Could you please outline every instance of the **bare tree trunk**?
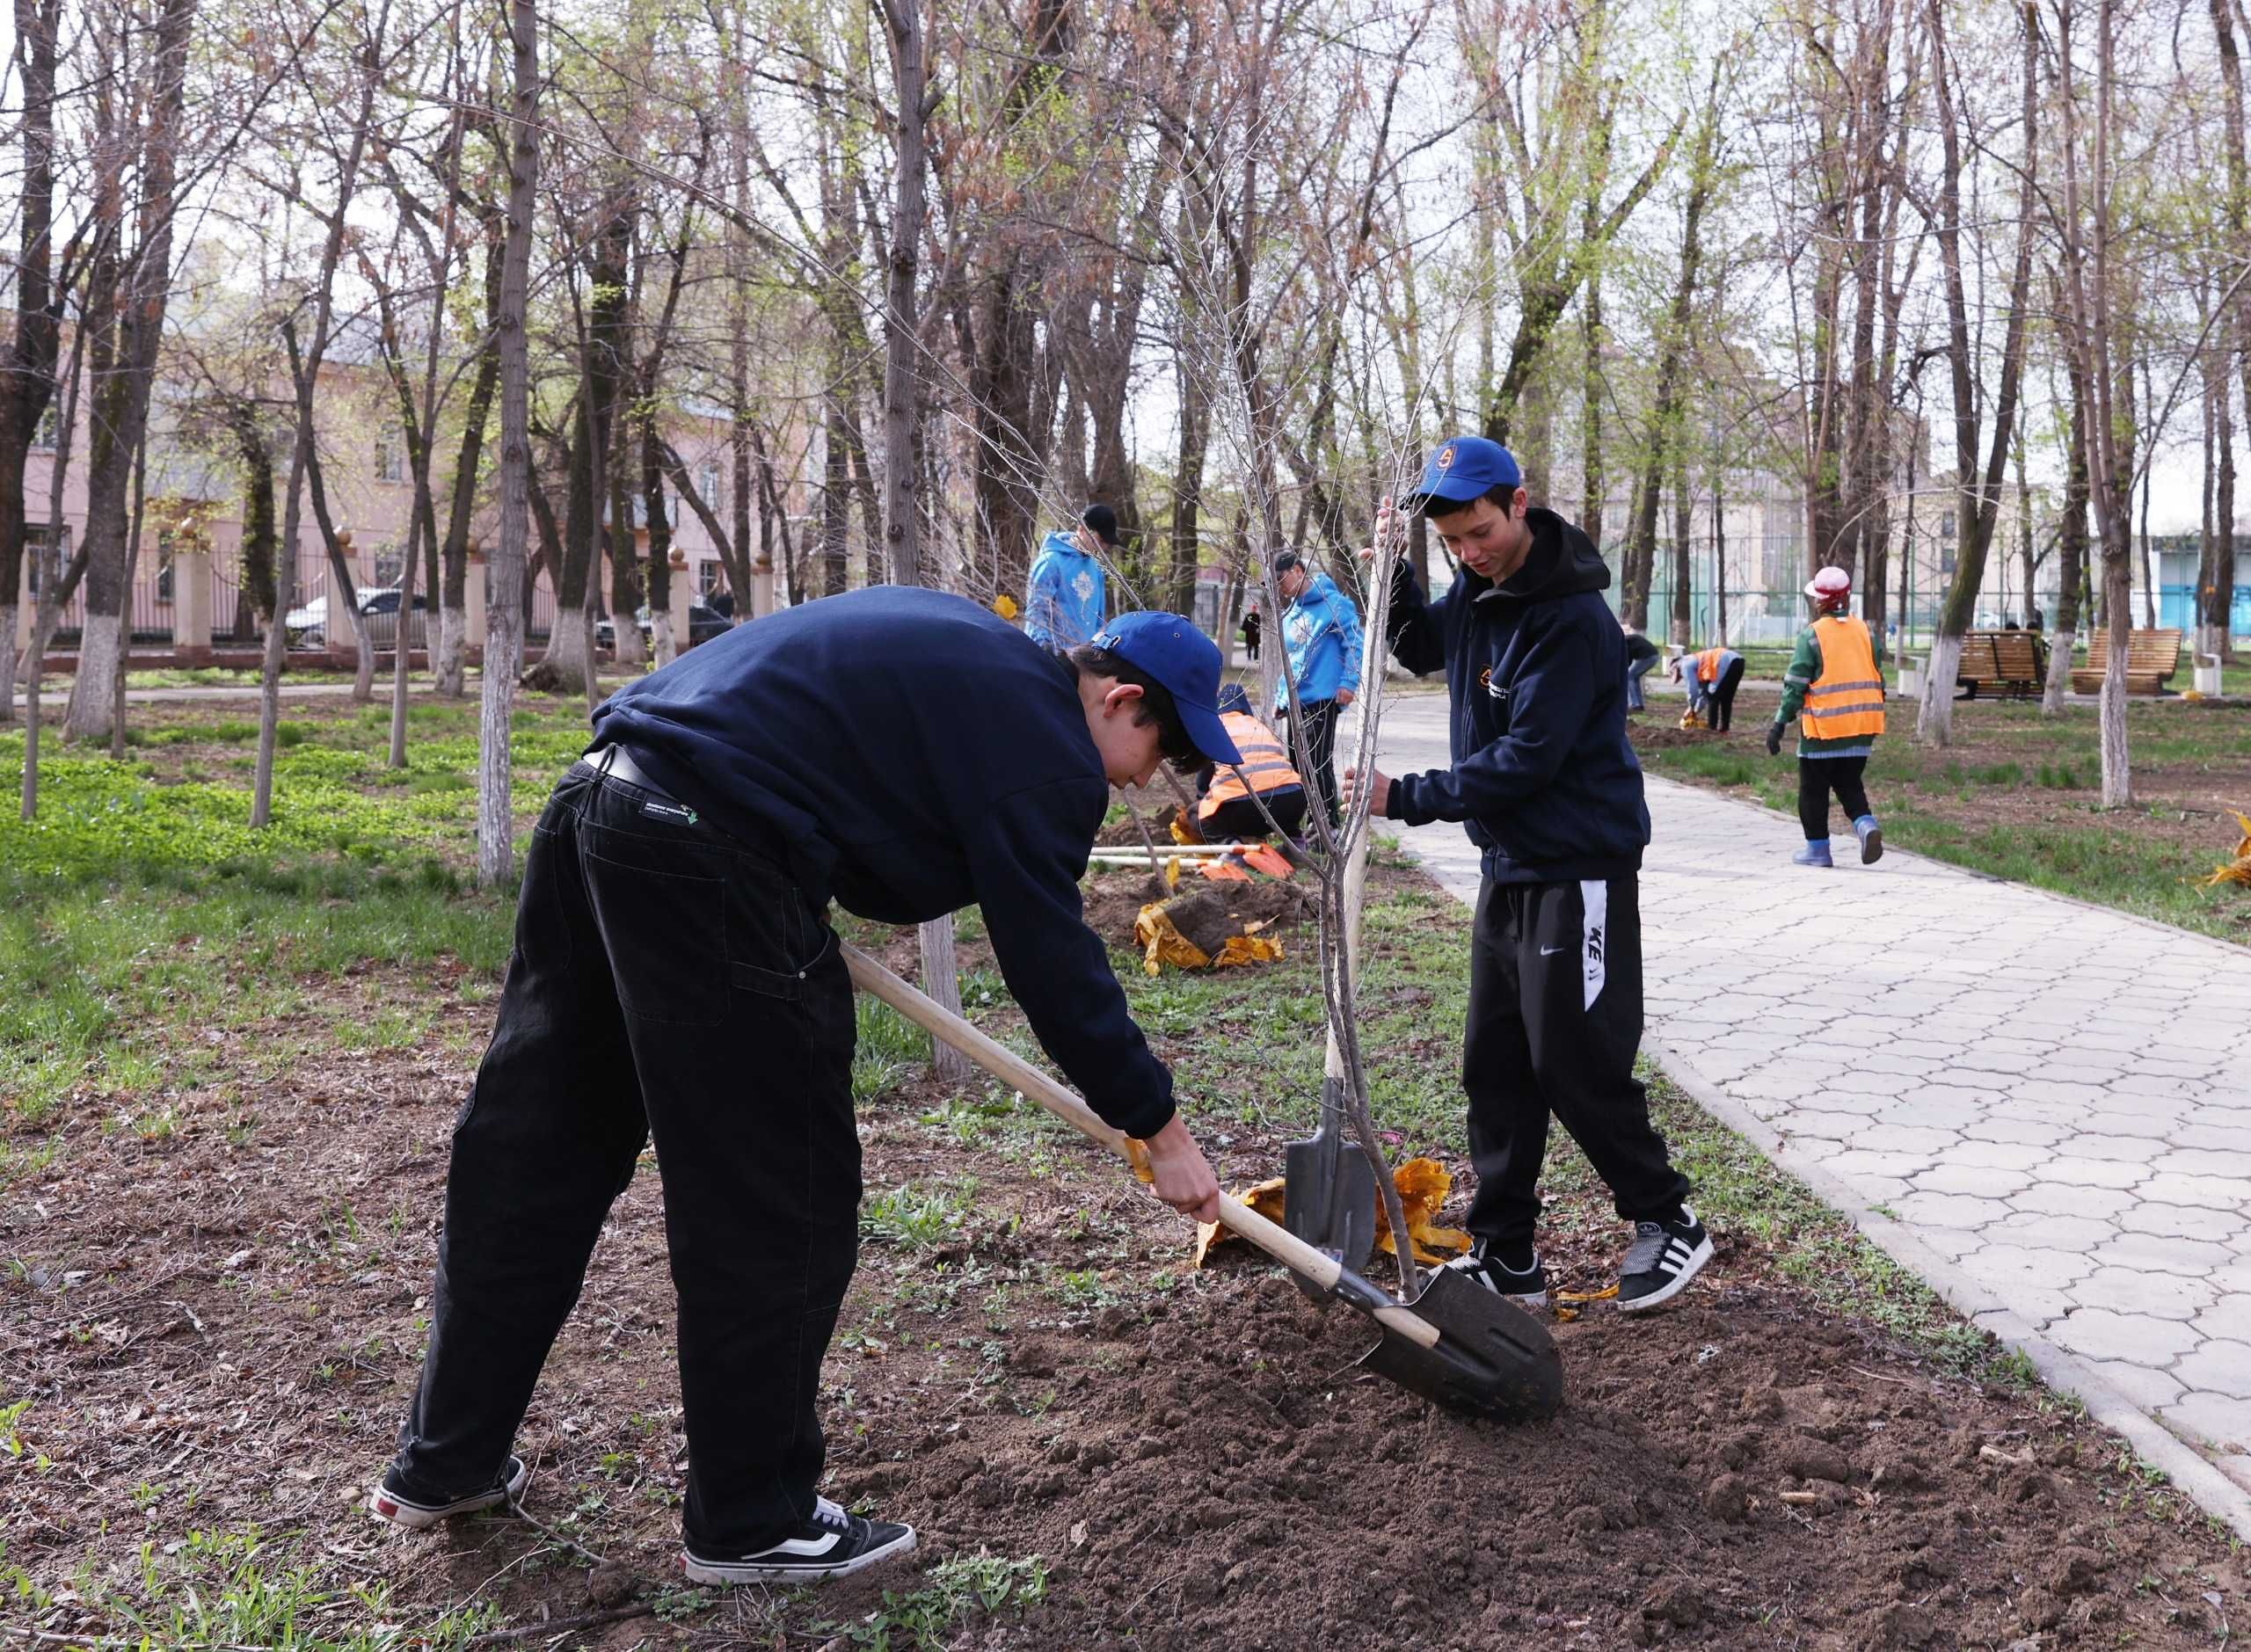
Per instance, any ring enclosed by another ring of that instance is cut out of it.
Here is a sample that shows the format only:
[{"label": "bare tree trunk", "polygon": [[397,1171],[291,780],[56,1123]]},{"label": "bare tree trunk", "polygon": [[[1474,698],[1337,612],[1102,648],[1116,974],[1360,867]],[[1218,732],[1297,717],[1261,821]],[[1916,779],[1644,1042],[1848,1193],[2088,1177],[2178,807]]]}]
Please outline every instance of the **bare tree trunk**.
[{"label": "bare tree trunk", "polygon": [[132,593],[137,575],[140,546],[145,521],[145,491],[147,446],[145,436],[135,454],[133,475],[133,499],[127,538],[125,578],[127,602],[120,637],[121,649],[120,667],[116,674],[114,701],[111,735],[111,756],[120,763],[126,756],[127,692],[131,651]]},{"label": "bare tree trunk", "polygon": [[511,0],[508,16],[513,62],[513,101],[509,156],[510,180],[498,324],[501,413],[499,518],[490,579],[480,719],[477,828],[477,877],[480,886],[492,889],[513,882],[513,841],[511,738],[513,702],[522,651],[523,588],[527,564],[531,451],[528,411],[528,360],[525,329],[530,246],[539,158],[539,81],[535,0]]},{"label": "bare tree trunk", "polygon": [[28,452],[55,398],[61,305],[53,280],[52,228],[54,188],[53,116],[62,0],[14,0],[15,34],[23,81],[18,253],[13,266],[14,336],[0,364],[5,371],[0,377],[0,725],[12,721],[17,671],[16,637],[26,539],[25,477]]},{"label": "bare tree trunk", "polygon": [[[280,680],[287,646],[286,615],[292,602],[298,554],[304,477],[313,455],[315,392],[329,341],[335,271],[343,249],[346,222],[356,187],[358,171],[373,124],[371,115],[378,82],[374,64],[382,55],[382,35],[389,17],[387,3],[375,23],[375,34],[361,71],[360,108],[339,178],[337,198],[328,228],[313,295],[314,323],[302,371],[294,378],[295,440],[284,511],[284,531],[276,558],[276,608],[268,628],[261,677],[259,727],[250,825],[262,829],[271,819],[273,761],[280,709]],[[408,615],[402,608],[399,622],[403,632]]]},{"label": "bare tree trunk", "polygon": [[2086,425],[2087,413],[2085,382],[2075,359],[2066,359],[2071,389],[2068,454],[2063,510],[2058,532],[2059,594],[2049,633],[2051,655],[2042,704],[2043,715],[2053,717],[2063,712],[2080,618],[2080,593],[2085,577],[2089,482]]}]

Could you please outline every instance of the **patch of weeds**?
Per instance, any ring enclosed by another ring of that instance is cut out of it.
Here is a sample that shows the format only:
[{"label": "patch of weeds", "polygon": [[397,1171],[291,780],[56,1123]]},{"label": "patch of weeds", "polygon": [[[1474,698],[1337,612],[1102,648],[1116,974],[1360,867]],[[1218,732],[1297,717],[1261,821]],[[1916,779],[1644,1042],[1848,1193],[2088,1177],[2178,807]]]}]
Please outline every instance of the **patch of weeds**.
[{"label": "patch of weeds", "polygon": [[863,1237],[917,1250],[933,1248],[958,1237],[969,1208],[966,1195],[958,1189],[905,1184],[863,1198],[858,1217]]},{"label": "patch of weeds", "polygon": [[856,1106],[872,1102],[906,1081],[929,1059],[929,1044],[928,1037],[886,1005],[863,993],[856,997],[855,1010],[856,1040],[850,1069],[851,1094]]},{"label": "patch of weeds", "polygon": [[1024,1612],[1045,1600],[1048,1578],[1047,1561],[1039,1555],[1011,1560],[982,1554],[943,1561],[924,1573],[925,1585],[910,1592],[885,1590],[881,1607],[852,1624],[829,1622],[817,1625],[814,1633],[837,1635],[866,1652],[918,1652],[946,1646],[948,1634],[972,1613],[991,1616],[1008,1610]]},{"label": "patch of weeds", "polygon": [[2037,783],[2043,788],[2053,790],[2082,790],[2086,787],[2076,768],[2069,763],[2058,764],[2041,763],[2037,772]]},{"label": "patch of weeds", "polygon": [[1974,771],[1973,777],[1977,783],[1986,786],[2013,788],[2022,784],[2023,777],[2022,766],[2012,761],[1983,767]]}]

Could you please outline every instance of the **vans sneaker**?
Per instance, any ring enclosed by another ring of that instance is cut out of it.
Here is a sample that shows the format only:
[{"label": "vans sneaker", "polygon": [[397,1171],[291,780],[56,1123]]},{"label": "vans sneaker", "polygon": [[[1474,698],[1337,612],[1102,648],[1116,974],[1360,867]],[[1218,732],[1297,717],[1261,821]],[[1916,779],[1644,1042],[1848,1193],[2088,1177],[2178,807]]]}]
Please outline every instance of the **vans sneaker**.
[{"label": "vans sneaker", "polygon": [[1676,1220],[1637,1222],[1635,1239],[1621,1265],[1617,1299],[1619,1311],[1629,1313],[1654,1308],[1675,1298],[1715,1255],[1710,1235],[1684,1204]]},{"label": "vans sneaker", "polygon": [[708,1557],[684,1548],[683,1564],[687,1578],[697,1583],[722,1585],[826,1580],[849,1576],[916,1546],[914,1530],[906,1524],[871,1520],[850,1513],[828,1498],[817,1498],[815,1512],[795,1534],[766,1549],[732,1557]]},{"label": "vans sneaker", "polygon": [[1544,1310],[1548,1304],[1548,1284],[1542,1266],[1534,1252],[1528,1268],[1520,1271],[1511,1269],[1497,1256],[1489,1253],[1489,1241],[1480,1239],[1471,1251],[1444,1264],[1446,1269],[1532,1311]]},{"label": "vans sneaker", "polygon": [[434,1501],[403,1489],[396,1463],[388,1469],[369,1498],[369,1509],[377,1518],[407,1530],[424,1530],[451,1517],[497,1507],[519,1499],[529,1479],[529,1466],[512,1454],[491,1486],[479,1492],[449,1501]]}]

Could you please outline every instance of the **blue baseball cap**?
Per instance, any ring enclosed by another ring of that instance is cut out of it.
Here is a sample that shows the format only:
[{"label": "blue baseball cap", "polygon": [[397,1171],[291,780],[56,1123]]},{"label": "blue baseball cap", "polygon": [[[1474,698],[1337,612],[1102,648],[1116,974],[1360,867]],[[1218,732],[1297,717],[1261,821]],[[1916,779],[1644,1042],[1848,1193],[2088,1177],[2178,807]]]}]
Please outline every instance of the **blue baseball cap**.
[{"label": "blue baseball cap", "polygon": [[1417,491],[1419,496],[1461,503],[1474,500],[1497,487],[1515,488],[1521,485],[1521,471],[1513,455],[1499,444],[1480,437],[1464,436],[1450,440],[1433,451],[1425,463]]},{"label": "blue baseball cap", "polygon": [[1111,651],[1145,673],[1169,692],[1187,734],[1206,758],[1220,764],[1240,765],[1241,753],[1221,723],[1216,706],[1221,664],[1218,648],[1185,617],[1162,611],[1135,611],[1118,615],[1090,640],[1093,646]]}]

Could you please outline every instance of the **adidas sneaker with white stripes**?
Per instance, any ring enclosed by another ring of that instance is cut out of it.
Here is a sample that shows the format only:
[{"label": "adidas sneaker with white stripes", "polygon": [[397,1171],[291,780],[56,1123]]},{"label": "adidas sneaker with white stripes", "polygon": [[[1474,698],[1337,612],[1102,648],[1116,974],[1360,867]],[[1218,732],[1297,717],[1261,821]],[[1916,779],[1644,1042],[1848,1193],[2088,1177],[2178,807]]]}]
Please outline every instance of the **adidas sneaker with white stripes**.
[{"label": "adidas sneaker with white stripes", "polygon": [[849,1576],[915,1546],[915,1531],[908,1525],[873,1520],[850,1513],[828,1498],[818,1497],[813,1515],[791,1536],[763,1550],[734,1557],[708,1557],[690,1549],[683,1551],[683,1568],[690,1582],[715,1585],[818,1581]]},{"label": "adidas sneaker with white stripes", "polygon": [[1678,1219],[1662,1221],[1644,1220],[1636,1223],[1635,1237],[1621,1269],[1617,1301],[1620,1312],[1631,1313],[1654,1308],[1675,1298],[1715,1255],[1711,1238],[1688,1206],[1682,1204]]}]

